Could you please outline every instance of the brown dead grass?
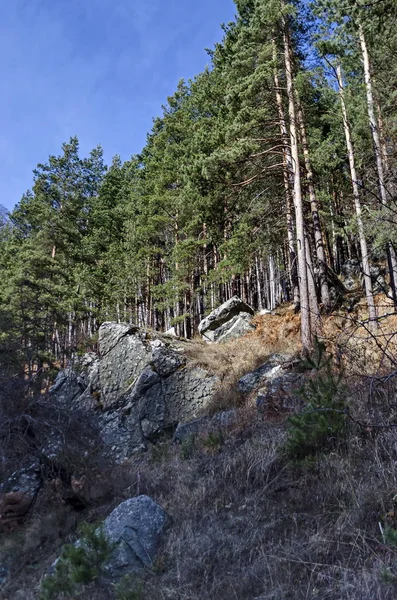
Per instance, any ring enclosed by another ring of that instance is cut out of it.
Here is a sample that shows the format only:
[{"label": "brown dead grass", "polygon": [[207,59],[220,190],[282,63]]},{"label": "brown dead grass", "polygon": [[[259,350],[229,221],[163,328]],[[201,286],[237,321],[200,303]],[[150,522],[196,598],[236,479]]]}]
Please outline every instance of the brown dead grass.
[{"label": "brown dead grass", "polygon": [[138,600],[231,600],[285,600],[393,600],[396,596],[395,584],[386,574],[397,574],[397,551],[383,542],[378,523],[387,524],[397,486],[397,468],[394,458],[397,447],[395,431],[384,431],[370,438],[353,428],[348,444],[305,465],[296,466],[286,463],[279,449],[285,437],[284,428],[264,422],[251,414],[251,422],[238,431],[232,432],[216,452],[207,454],[199,445],[191,459],[185,461],[180,447],[164,446],[164,458],[145,457],[140,461],[136,476],[136,493],[148,494],[165,507],[172,519],[172,525],[152,571],[143,576],[143,586]]},{"label": "brown dead grass", "polygon": [[237,382],[244,375],[254,370],[266,362],[273,353],[284,354],[294,356],[300,349],[300,316],[292,313],[290,305],[280,309],[278,313],[254,317],[256,329],[250,333],[236,340],[222,344],[209,344],[200,340],[196,339],[185,348],[185,353],[193,363],[217,375],[220,379],[221,385],[210,406],[205,410],[211,414],[227,409],[241,406],[244,400],[237,390]]},{"label": "brown dead grass", "polygon": [[[142,600],[394,600],[397,596],[397,549],[383,540],[379,525],[396,527],[393,502],[397,489],[397,378],[381,379],[357,376],[371,370],[385,374],[392,363],[382,350],[384,343],[393,358],[397,316],[392,314],[381,321],[381,340],[366,332],[364,304],[353,314],[339,314],[324,319],[324,336],[336,357],[348,364],[350,391],[349,409],[354,418],[365,426],[351,425],[349,439],[330,453],[299,465],[288,463],[280,450],[286,435],[284,423],[270,419],[247,405],[243,406],[233,391],[240,376],[262,364],[273,353],[294,353],[299,347],[299,318],[286,307],[279,314],[257,317],[257,330],[235,342],[217,346],[195,341],[189,344],[186,351],[190,359],[219,376],[223,385],[217,409],[239,404],[238,418],[222,437],[215,439],[201,436],[189,451],[166,440],[153,447],[152,451],[124,465],[127,482],[117,500],[146,493],[165,508],[171,518],[171,524],[153,568],[140,578],[141,589],[131,599]],[[52,557],[42,558],[37,566],[28,562],[29,575],[18,573],[12,587],[6,591],[5,600],[32,600],[37,597],[39,581],[44,565],[50,563],[59,547],[60,537],[52,533]],[[77,596],[82,600],[115,600],[114,589],[102,584]],[[41,527],[39,521],[29,525],[27,543],[37,554],[36,536]],[[113,506],[108,504],[97,511],[96,516],[106,516]]]},{"label": "brown dead grass", "polygon": [[[171,524],[153,568],[141,576],[141,590],[131,597],[137,600],[392,600],[396,597],[397,552],[382,539],[378,523],[389,524],[393,497],[397,490],[396,429],[380,430],[369,434],[353,426],[348,443],[313,461],[298,466],[287,463],[280,449],[286,435],[284,426],[267,422],[255,411],[243,409],[236,424],[210,452],[205,439],[200,440],[189,459],[184,458],[183,447],[164,441],[149,453],[133,461],[129,466],[131,481],[124,491],[125,497],[147,494],[165,508],[171,518]],[[361,418],[376,414],[378,419],[384,419],[395,401],[396,387],[390,383],[386,387],[379,384],[371,397],[365,385],[355,388],[351,399],[352,409]],[[37,598],[39,570],[35,578],[20,574],[12,595],[4,596],[8,600]],[[77,596],[82,600],[115,600],[114,589],[101,585]]]},{"label": "brown dead grass", "polygon": [[368,322],[368,313],[365,300],[361,300],[355,307],[354,311],[336,313],[324,319],[323,326],[323,334],[329,349],[341,362],[350,375],[360,375],[364,374],[382,376],[393,370],[397,370],[397,314],[393,309],[392,302],[383,295],[377,295],[376,300],[378,319],[377,328],[372,328]]}]

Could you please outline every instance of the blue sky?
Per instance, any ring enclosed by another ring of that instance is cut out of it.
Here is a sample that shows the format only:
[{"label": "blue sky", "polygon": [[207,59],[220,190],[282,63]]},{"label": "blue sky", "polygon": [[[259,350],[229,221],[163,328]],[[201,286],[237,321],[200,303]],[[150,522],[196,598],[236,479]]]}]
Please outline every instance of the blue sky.
[{"label": "blue sky", "polygon": [[145,3],[134,0],[2,0],[0,7],[0,204],[12,209],[32,183],[32,171],[38,162],[45,162],[49,154],[59,154],[63,142],[73,135],[78,135],[82,155],[99,143],[103,146],[107,163],[115,153],[125,159],[142,149],[153,118],[161,113],[161,106],[174,91],[180,78],[188,79],[200,72],[209,61],[204,47],[211,47],[223,37],[219,24],[233,20],[235,5],[231,0],[150,0]]}]

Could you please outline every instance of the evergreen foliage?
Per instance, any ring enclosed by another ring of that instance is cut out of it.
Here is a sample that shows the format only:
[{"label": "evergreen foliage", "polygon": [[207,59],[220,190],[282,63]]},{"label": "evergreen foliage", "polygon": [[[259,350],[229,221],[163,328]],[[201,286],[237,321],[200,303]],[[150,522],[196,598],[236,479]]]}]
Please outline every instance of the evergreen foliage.
[{"label": "evergreen foliage", "polygon": [[343,372],[335,372],[332,365],[332,356],[326,354],[326,348],[323,342],[316,340],[313,355],[306,358],[304,366],[312,370],[313,375],[306,380],[304,384],[297,393],[300,399],[306,404],[303,411],[290,417],[289,422],[288,436],[284,449],[289,457],[296,460],[301,460],[314,455],[319,452],[333,447],[345,435],[347,426],[346,419],[346,388],[343,382]]},{"label": "evergreen foliage", "polygon": [[[391,0],[376,1],[323,0],[309,4],[300,0],[237,0],[235,21],[223,26],[224,39],[209,52],[211,65],[189,82],[181,81],[154,123],[142,152],[123,164],[118,156],[107,169],[99,146],[83,159],[75,136],[63,145],[60,156],[51,156],[34,171],[33,184],[10,215],[0,210],[0,357],[4,370],[22,369],[29,375],[65,362],[69,356],[95,335],[101,322],[115,319],[165,331],[174,324],[177,333],[192,338],[202,317],[236,293],[256,309],[272,308],[285,301],[302,307],[302,341],[309,352],[320,328],[320,312],[332,310],[334,299],[328,288],[348,258],[359,261],[364,274],[370,317],[376,316],[370,270],[371,259],[388,271],[386,291],[397,306],[396,99],[397,70],[391,58],[397,49],[397,7]],[[337,73],[339,67],[344,84],[343,97],[348,123],[343,115]],[[345,135],[348,125],[353,147],[347,148]],[[364,42],[368,56],[369,72],[363,63]]]},{"label": "evergreen foliage", "polygon": [[92,583],[101,575],[104,565],[114,549],[107,539],[103,530],[87,523],[83,523],[80,528],[80,536],[79,543],[66,545],[55,567],[55,573],[44,578],[41,588],[41,600],[55,600],[60,597],[66,597],[73,598],[82,586],[86,586]]}]

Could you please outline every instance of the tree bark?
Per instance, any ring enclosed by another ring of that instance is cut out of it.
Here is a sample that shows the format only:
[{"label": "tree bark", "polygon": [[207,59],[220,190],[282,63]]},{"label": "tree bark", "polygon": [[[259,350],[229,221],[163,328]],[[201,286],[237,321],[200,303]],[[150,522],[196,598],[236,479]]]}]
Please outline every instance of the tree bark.
[{"label": "tree bark", "polygon": [[283,28],[284,54],[289,112],[293,186],[293,191],[296,223],[297,245],[300,301],[301,313],[301,335],[303,350],[307,352],[312,348],[313,340],[309,302],[308,278],[305,245],[305,230],[300,171],[300,164],[297,131],[297,122],[291,59],[291,45],[288,27],[284,16]]},{"label": "tree bark", "polygon": [[321,300],[326,312],[330,307],[330,298],[327,277],[327,266],[320,219],[316,194],[313,179],[313,173],[311,163],[304,119],[303,108],[298,104],[298,112],[305,167],[308,187],[313,225],[314,232],[315,250],[318,261],[320,284]]},{"label": "tree bark", "polygon": [[370,321],[376,324],[376,311],[370,274],[368,250],[362,218],[362,212],[359,188],[357,181],[357,176],[355,162],[355,157],[351,134],[350,125],[348,120],[345,100],[343,78],[340,64],[337,67],[337,75],[339,91],[343,120],[345,136],[348,154],[349,164],[352,183],[353,193],[361,253],[362,257],[362,265],[364,277],[365,289]]},{"label": "tree bark", "polygon": [[[373,142],[378,178],[380,196],[382,205],[386,206],[388,202],[388,195],[385,183],[385,172],[382,155],[382,148],[377,120],[375,114],[370,60],[365,37],[362,25],[359,23],[359,36],[363,59],[365,81],[367,100],[368,115]],[[397,308],[397,260],[394,248],[390,242],[387,245],[388,260],[390,273],[390,281],[394,304]]]},{"label": "tree bark", "polygon": [[290,146],[289,145],[288,134],[279,80],[277,66],[277,49],[275,41],[273,39],[273,58],[275,63],[274,76],[276,102],[278,111],[280,131],[283,145],[283,155],[284,169],[283,174],[286,199],[286,224],[287,228],[289,273],[290,281],[295,308],[299,307],[300,303],[298,274],[297,269],[297,261],[294,236],[294,225],[292,213],[292,192],[293,182],[290,181],[292,177],[293,170]]}]

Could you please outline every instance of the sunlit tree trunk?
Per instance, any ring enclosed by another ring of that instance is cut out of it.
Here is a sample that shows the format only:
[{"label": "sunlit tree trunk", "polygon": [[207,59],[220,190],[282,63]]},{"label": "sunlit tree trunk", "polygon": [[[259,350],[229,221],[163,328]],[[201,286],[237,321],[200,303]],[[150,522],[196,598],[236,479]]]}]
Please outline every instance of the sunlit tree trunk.
[{"label": "sunlit tree trunk", "polygon": [[306,254],[305,247],[305,230],[300,171],[300,163],[297,132],[297,121],[291,59],[291,46],[288,27],[284,17],[284,29],[283,34],[285,67],[289,112],[292,166],[293,184],[293,191],[295,211],[297,243],[298,266],[301,314],[301,335],[303,350],[308,351],[312,347],[313,339],[311,324],[309,300],[308,280]]},{"label": "sunlit tree trunk", "polygon": [[278,111],[280,131],[283,145],[283,156],[284,168],[283,172],[284,186],[286,197],[286,218],[288,246],[288,256],[290,283],[293,295],[294,307],[298,307],[300,302],[299,295],[299,285],[297,269],[297,263],[294,234],[294,223],[292,213],[292,192],[290,179],[293,171],[291,153],[289,143],[289,137],[286,122],[277,67],[277,49],[275,41],[273,39],[273,57],[275,65],[274,74],[276,101]]},{"label": "sunlit tree trunk", "polygon": [[320,284],[321,300],[325,310],[329,310],[330,306],[330,298],[327,277],[327,266],[320,219],[316,194],[313,179],[313,174],[310,157],[303,112],[302,107],[298,105],[299,107],[298,112],[300,125],[300,129],[303,151],[307,182],[308,186],[311,210],[313,224],[316,256],[317,255],[320,280]]},{"label": "sunlit tree trunk", "polygon": [[340,64],[337,67],[337,75],[344,128],[350,170],[357,223],[362,260],[362,265],[364,277],[365,289],[370,321],[376,324],[376,311],[370,274],[368,250],[362,218],[362,212],[360,194],[357,179],[354,150],[351,136],[350,125],[348,120],[345,100],[343,79]]},{"label": "sunlit tree trunk", "polygon": [[[359,26],[359,36],[363,59],[365,81],[367,100],[368,117],[373,140],[375,157],[377,171],[380,196],[382,205],[386,206],[388,202],[388,196],[385,181],[385,172],[382,154],[382,149],[378,124],[375,114],[370,60],[364,32],[361,23]],[[390,266],[390,280],[394,303],[397,308],[397,262],[395,250],[391,243],[387,244],[388,261]]]}]

